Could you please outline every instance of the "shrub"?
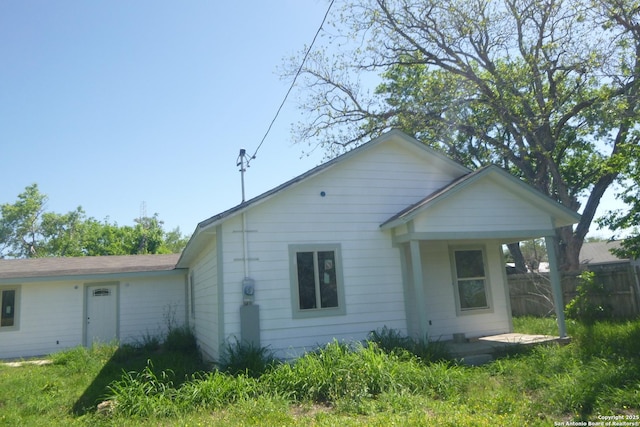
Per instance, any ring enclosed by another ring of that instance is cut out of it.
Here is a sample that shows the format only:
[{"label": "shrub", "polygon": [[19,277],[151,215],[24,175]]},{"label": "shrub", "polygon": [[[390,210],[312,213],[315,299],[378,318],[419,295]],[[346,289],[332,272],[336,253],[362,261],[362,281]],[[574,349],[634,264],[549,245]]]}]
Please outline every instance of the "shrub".
[{"label": "shrub", "polygon": [[565,313],[568,318],[580,321],[588,325],[593,325],[596,321],[610,318],[612,310],[610,306],[600,302],[610,294],[601,283],[596,282],[595,277],[595,273],[591,271],[585,271],[579,276],[580,280],[576,288],[577,294],[567,305],[565,309]]}]

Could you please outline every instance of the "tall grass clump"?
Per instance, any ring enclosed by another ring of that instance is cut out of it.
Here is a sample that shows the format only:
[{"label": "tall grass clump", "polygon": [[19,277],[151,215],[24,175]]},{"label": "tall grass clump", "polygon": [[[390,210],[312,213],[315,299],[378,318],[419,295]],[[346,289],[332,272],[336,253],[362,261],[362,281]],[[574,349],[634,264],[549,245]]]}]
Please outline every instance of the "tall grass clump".
[{"label": "tall grass clump", "polygon": [[[517,317],[513,317],[513,323],[514,331],[519,333],[532,334],[549,335],[554,336],[558,334],[558,325],[555,317],[545,317],[523,316],[519,316]],[[568,324],[567,327],[572,326]]]},{"label": "tall grass clump", "polygon": [[278,363],[277,359],[269,348],[257,346],[252,343],[242,343],[236,340],[232,342],[228,342],[223,349],[218,364],[221,370],[233,375],[244,374],[250,377],[257,378],[267,371],[271,367]]},{"label": "tall grass clump", "polygon": [[592,323],[583,324],[578,323],[572,332],[572,338],[581,349],[583,357],[599,357],[631,359],[637,359],[640,355],[640,321],[603,321]]},{"label": "tall grass clump", "polygon": [[194,374],[191,380],[183,384],[178,391],[177,396],[177,400],[185,410],[201,409],[216,410],[240,402],[250,400],[262,395],[269,395],[265,389],[260,386],[259,381],[244,374],[234,375],[219,371]]},{"label": "tall grass clump", "polygon": [[360,345],[352,349],[350,345],[335,341],[314,352],[308,353],[291,363],[283,364],[276,369],[266,374],[263,379],[267,387],[278,391],[294,401],[323,402],[334,402],[343,398],[359,399],[377,394],[391,386],[389,374],[383,368],[383,364],[387,363],[386,368],[390,367],[385,353],[376,348],[366,348]]},{"label": "tall grass clump", "polygon": [[178,327],[174,327],[169,330],[163,344],[164,349],[168,351],[176,351],[193,355],[194,356],[199,356],[197,343],[195,335],[190,327],[186,325]]},{"label": "tall grass clump", "polygon": [[448,394],[455,381],[448,381],[447,377],[454,375],[453,371],[447,371],[444,365],[425,366],[417,357],[410,357],[405,353],[384,351],[376,344],[372,342],[365,346],[359,343],[347,344],[335,341],[316,351],[308,353],[293,362],[284,364],[265,374],[261,379],[269,389],[276,390],[293,401],[304,402],[333,403],[346,400],[358,402],[365,399],[374,398],[384,393],[412,393],[425,392],[436,394]]},{"label": "tall grass clump", "polygon": [[170,370],[163,370],[158,374],[154,372],[153,363],[149,360],[147,366],[140,372],[127,372],[122,375],[121,379],[113,382],[107,387],[108,391],[106,398],[113,403],[113,410],[122,416],[146,418],[153,416],[175,416],[178,412],[175,402],[177,391],[173,382],[174,373]]},{"label": "tall grass clump", "polygon": [[452,356],[445,342],[437,341],[429,341],[417,340],[404,335],[398,330],[389,328],[385,326],[376,330],[370,332],[368,336],[368,342],[374,343],[380,348],[387,352],[396,353],[408,352],[418,357],[425,362],[435,362],[452,361]]}]

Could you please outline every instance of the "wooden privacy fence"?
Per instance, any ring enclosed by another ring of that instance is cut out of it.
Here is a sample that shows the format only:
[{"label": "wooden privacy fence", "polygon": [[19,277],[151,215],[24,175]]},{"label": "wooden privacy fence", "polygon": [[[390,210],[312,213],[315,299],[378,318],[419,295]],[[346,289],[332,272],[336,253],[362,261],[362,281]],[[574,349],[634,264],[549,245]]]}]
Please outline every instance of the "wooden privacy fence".
[{"label": "wooden privacy fence", "polygon": [[[592,266],[588,269],[595,273],[595,281],[603,285],[608,294],[607,298],[595,298],[593,302],[611,307],[613,318],[634,318],[640,315],[640,291],[635,277],[640,277],[640,269],[627,264],[611,264],[609,265]],[[548,273],[528,273],[526,274],[511,274],[507,276],[509,287],[512,312],[514,316],[530,315],[535,316],[547,316],[554,313],[554,308],[551,287]],[[563,307],[576,296],[576,288],[579,283],[578,272],[560,274],[564,299]]]}]

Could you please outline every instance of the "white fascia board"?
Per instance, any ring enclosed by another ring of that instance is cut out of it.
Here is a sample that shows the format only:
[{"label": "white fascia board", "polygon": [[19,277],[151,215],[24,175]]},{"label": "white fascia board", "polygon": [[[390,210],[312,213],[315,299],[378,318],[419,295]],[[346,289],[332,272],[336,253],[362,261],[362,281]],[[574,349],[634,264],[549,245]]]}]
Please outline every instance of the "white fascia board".
[{"label": "white fascia board", "polygon": [[172,270],[132,272],[103,273],[95,274],[63,275],[56,276],[54,275],[49,276],[21,277],[0,279],[0,286],[5,285],[24,284],[52,282],[87,282],[99,280],[102,281],[121,281],[127,279],[131,279],[151,277],[161,277],[182,276],[186,275],[186,270],[178,268]]},{"label": "white fascia board", "polygon": [[460,192],[473,183],[492,175],[501,180],[500,185],[504,185],[506,190],[511,192],[517,196],[527,200],[538,208],[548,212],[553,221],[555,228],[576,223],[580,221],[580,215],[548,197],[522,181],[495,165],[490,165],[481,169],[462,179],[447,190],[418,206],[408,213],[388,222],[382,224],[381,229],[385,230],[394,228],[407,223],[412,220],[418,215],[433,206]]}]

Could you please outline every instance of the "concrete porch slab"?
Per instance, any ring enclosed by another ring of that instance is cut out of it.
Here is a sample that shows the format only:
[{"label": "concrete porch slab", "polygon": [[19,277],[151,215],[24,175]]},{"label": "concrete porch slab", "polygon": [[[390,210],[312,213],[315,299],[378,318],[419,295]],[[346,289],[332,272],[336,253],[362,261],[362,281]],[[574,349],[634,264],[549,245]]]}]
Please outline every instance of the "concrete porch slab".
[{"label": "concrete porch slab", "polygon": [[464,342],[447,341],[446,343],[449,350],[454,358],[463,359],[471,359],[471,356],[488,355],[493,355],[496,351],[515,346],[528,346],[542,344],[556,343],[565,344],[569,342],[571,338],[561,338],[556,336],[544,335],[535,335],[515,333],[507,333],[496,335],[469,339]]}]

